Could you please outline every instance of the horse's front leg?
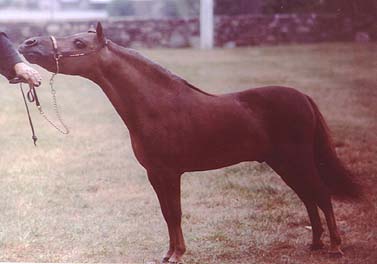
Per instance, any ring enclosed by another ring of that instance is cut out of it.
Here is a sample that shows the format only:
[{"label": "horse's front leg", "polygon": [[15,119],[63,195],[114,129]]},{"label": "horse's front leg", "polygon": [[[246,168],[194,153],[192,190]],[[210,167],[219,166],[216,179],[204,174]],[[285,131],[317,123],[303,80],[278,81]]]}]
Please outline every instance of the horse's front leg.
[{"label": "horse's front leg", "polygon": [[163,215],[168,226],[169,236],[170,241],[168,251],[163,259],[163,263],[179,263],[182,261],[182,257],[186,249],[185,246],[183,234],[181,227],[181,219],[182,215],[181,206],[181,196],[180,198],[181,191],[180,184],[181,174],[175,173],[148,171],[148,177],[157,195]]}]

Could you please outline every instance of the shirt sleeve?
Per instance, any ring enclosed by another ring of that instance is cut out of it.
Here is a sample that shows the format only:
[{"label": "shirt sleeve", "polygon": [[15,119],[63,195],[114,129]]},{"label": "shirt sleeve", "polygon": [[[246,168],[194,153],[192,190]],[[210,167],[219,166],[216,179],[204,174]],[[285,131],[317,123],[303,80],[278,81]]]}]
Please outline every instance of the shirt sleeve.
[{"label": "shirt sleeve", "polygon": [[13,78],[17,75],[16,74],[14,70],[14,65],[22,61],[18,53],[11,42],[8,38],[6,34],[2,32],[0,32],[0,74],[4,76],[9,79]]}]

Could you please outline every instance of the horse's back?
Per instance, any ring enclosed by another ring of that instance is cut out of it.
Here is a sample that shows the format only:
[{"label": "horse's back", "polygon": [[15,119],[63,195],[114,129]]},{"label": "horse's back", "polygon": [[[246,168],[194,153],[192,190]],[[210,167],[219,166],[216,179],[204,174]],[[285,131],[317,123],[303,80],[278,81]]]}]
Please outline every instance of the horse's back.
[{"label": "horse's back", "polygon": [[281,86],[266,86],[264,87],[252,88],[234,94],[232,95],[237,96],[242,103],[249,104],[253,108],[260,106],[264,108],[269,105],[273,108],[276,107],[285,107],[289,106],[294,107],[299,105],[303,103],[307,104],[307,95],[306,95],[294,88],[287,87]]}]

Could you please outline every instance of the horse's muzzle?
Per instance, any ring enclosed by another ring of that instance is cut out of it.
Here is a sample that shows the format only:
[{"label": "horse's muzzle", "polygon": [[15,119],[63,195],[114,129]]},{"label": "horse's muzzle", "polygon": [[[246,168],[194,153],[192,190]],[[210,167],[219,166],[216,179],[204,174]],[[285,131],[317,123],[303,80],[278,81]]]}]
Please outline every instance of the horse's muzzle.
[{"label": "horse's muzzle", "polygon": [[19,44],[18,50],[21,54],[25,55],[25,53],[31,53],[29,52],[34,51],[36,50],[31,48],[38,46],[38,39],[36,38],[30,38],[26,40],[20,45]]}]

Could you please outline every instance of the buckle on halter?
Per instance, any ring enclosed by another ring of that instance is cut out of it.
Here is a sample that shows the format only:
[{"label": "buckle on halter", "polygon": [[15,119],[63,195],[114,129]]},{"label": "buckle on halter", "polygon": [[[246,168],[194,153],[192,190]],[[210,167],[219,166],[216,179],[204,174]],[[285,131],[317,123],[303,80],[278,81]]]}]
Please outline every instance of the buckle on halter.
[{"label": "buckle on halter", "polygon": [[63,58],[63,55],[56,53],[54,54],[54,58],[57,62],[62,56]]}]

